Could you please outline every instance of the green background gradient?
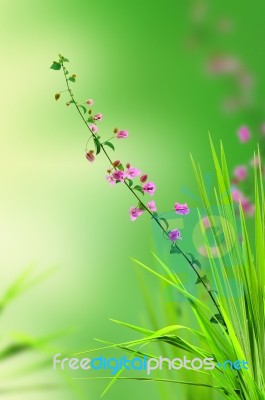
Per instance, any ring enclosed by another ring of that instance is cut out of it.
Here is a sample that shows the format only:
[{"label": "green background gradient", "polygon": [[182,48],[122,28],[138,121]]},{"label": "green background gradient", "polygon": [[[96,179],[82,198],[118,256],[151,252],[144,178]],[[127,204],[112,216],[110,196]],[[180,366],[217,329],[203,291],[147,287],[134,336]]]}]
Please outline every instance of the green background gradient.
[{"label": "green background gradient", "polygon": [[[170,210],[174,202],[187,200],[180,190],[185,186],[195,191],[196,186],[190,161],[190,152],[206,172],[211,170],[208,134],[209,130],[216,143],[221,137],[226,149],[231,169],[245,157],[250,158],[255,145],[255,140],[245,147],[239,145],[236,133],[239,126],[245,123],[241,115],[225,115],[220,106],[220,99],[227,90],[223,82],[207,77],[204,67],[206,49],[189,52],[187,43],[192,24],[188,14],[193,3],[167,0],[163,2],[107,0],[93,1],[1,1],[0,33],[1,47],[0,191],[1,205],[1,269],[0,290],[4,289],[27,264],[34,263],[37,272],[54,265],[57,271],[47,280],[11,304],[2,316],[1,337],[12,331],[22,331],[38,337],[70,326],[74,330],[55,343],[55,349],[64,348],[68,353],[95,347],[94,337],[116,341],[128,340],[135,336],[113,325],[109,317],[147,326],[144,304],[130,256],[147,262],[151,259],[150,251],[154,248],[150,221],[146,215],[134,223],[129,222],[128,209],[135,204],[129,193],[120,185],[110,188],[105,179],[106,161],[102,155],[92,166],[85,158],[86,130],[74,109],[65,105],[67,97],[55,102],[54,93],[65,89],[62,73],[48,69],[59,52],[70,59],[70,71],[77,74],[77,81],[73,89],[80,102],[92,97],[95,101],[94,111],[105,114],[99,129],[108,137],[115,126],[129,131],[129,139],[118,143],[115,158],[132,164],[148,174],[158,187],[155,199],[160,211]],[[264,37],[264,5],[260,0],[250,5],[246,0],[237,3],[225,1],[211,8],[212,21],[228,16],[235,22],[231,34],[223,37],[214,45],[209,39],[209,46],[241,57],[257,77],[255,94],[259,102],[263,95],[265,60],[261,44]],[[115,385],[107,395],[108,399],[159,398],[156,384],[122,382]],[[27,373],[21,383],[54,382],[57,378],[51,369],[47,372]],[[81,386],[90,400],[98,398],[107,382],[82,382]],[[47,392],[41,390],[37,393],[17,393],[5,396],[9,399],[47,399]],[[49,399],[73,399],[78,397],[69,389],[48,394]],[[154,281],[146,275],[146,289],[151,294],[156,287]],[[8,367],[17,367],[15,359]],[[178,388],[173,388],[177,398]]]}]

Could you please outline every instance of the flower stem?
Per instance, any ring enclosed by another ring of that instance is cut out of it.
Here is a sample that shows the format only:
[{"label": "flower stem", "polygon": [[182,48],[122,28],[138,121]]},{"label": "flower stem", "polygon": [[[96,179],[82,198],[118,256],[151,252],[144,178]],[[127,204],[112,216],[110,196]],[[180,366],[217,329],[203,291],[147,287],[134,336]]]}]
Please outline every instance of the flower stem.
[{"label": "flower stem", "polygon": [[[203,280],[199,273],[196,269],[193,264],[186,255],[179,247],[176,243],[176,247],[179,252],[184,258],[196,275],[198,279],[202,284],[210,297],[219,314],[222,316],[221,309],[213,295],[211,291],[207,286],[207,285]],[[85,119],[78,106],[78,103],[76,102],[68,81],[67,77],[66,68],[62,62],[62,66],[67,87],[67,91],[68,91],[72,101],[76,108],[80,116],[84,122],[91,134],[91,137],[96,138],[96,134],[91,130],[88,123]],[[159,226],[163,232],[169,238],[169,234],[163,226],[159,220],[149,209],[142,201],[139,197],[126,181],[124,179],[124,183],[138,201],[142,208],[147,211]],[[112,167],[113,163],[103,145],[105,142],[102,143],[98,140],[100,147],[104,153]],[[227,329],[227,326],[223,318],[225,328]],[[113,168],[117,171],[117,166]]]}]

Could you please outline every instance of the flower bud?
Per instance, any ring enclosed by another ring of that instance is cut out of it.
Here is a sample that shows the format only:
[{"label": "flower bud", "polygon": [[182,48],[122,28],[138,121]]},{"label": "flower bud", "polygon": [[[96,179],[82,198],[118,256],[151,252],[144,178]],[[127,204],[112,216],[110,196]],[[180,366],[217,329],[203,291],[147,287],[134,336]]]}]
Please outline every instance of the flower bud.
[{"label": "flower bud", "polygon": [[93,161],[94,163],[95,157],[93,153],[95,152],[92,150],[90,150],[90,151],[86,153],[86,159],[90,162],[92,163]]},{"label": "flower bud", "polygon": [[57,101],[60,97],[60,93],[56,93],[55,96],[55,100]]},{"label": "flower bud", "polygon": [[66,105],[67,107],[71,105],[70,104],[69,102],[66,102]]},{"label": "flower bud", "polygon": [[116,134],[119,130],[117,129],[119,128],[115,128],[113,132]]},{"label": "flower bud", "polygon": [[116,168],[117,167],[121,164],[120,160],[117,160],[113,162],[113,166]]},{"label": "flower bud", "polygon": [[90,108],[88,111],[89,116],[90,115],[92,114],[92,110]]},{"label": "flower bud", "polygon": [[128,170],[131,166],[131,164],[129,163],[128,164],[127,162],[126,167]]},{"label": "flower bud", "polygon": [[145,174],[140,177],[140,181],[143,183],[147,181],[148,176],[149,175]]}]

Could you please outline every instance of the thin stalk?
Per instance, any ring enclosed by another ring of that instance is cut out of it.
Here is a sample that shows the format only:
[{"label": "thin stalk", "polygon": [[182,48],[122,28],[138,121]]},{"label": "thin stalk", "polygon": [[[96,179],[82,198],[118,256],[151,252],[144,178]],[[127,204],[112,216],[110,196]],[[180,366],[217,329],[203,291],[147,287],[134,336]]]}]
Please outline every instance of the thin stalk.
[{"label": "thin stalk", "polygon": [[[62,66],[67,87],[67,91],[68,91],[72,101],[76,108],[80,116],[93,137],[97,139],[100,146],[105,155],[112,166],[114,165],[103,145],[104,144],[99,141],[94,133],[90,128],[88,123],[85,119],[79,108],[77,103],[71,90],[69,84],[67,77],[66,68],[62,62]],[[192,269],[201,283],[204,287],[213,303],[219,314],[222,315],[220,307],[217,302],[212,293],[208,288],[206,284],[202,279],[199,273],[193,265],[192,263],[183,251],[179,247],[176,243],[175,245],[179,252],[181,254]],[[163,232],[169,239],[169,234],[163,226],[159,220],[146,206],[135,192],[129,185],[125,180],[124,182],[127,187],[138,201],[142,208],[150,214],[151,216],[159,226]],[[224,321],[224,325],[227,331],[227,326]],[[118,168],[114,167],[115,171]]]}]

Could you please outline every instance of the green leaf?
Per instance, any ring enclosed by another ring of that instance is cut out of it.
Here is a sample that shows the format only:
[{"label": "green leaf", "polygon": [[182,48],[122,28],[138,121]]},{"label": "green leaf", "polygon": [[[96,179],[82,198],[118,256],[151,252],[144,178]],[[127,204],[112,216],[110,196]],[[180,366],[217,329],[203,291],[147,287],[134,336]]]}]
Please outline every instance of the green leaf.
[{"label": "green leaf", "polygon": [[101,150],[101,148],[100,143],[98,139],[94,137],[94,141],[96,150],[96,154],[99,154]]},{"label": "green leaf", "polygon": [[73,74],[69,79],[68,77],[68,81],[75,82],[76,82],[76,78]]},{"label": "green leaf", "polygon": [[67,62],[69,62],[69,60],[60,54],[59,55],[60,61]]},{"label": "green leaf", "polygon": [[91,115],[87,120],[87,122],[89,122],[93,123],[94,121],[93,117]]},{"label": "green leaf", "polygon": [[84,113],[84,115],[87,111],[86,107],[85,107],[82,105],[78,105],[78,107],[82,109]]},{"label": "green leaf", "polygon": [[193,264],[196,260],[193,254],[191,253],[187,253],[187,255],[189,255],[191,259],[191,261]]},{"label": "green leaf", "polygon": [[215,314],[214,317],[211,318],[210,322],[215,323],[213,324],[217,324],[219,322],[221,325],[226,326],[225,322],[221,314]]},{"label": "green leaf", "polygon": [[122,170],[120,171],[124,171],[124,168],[122,164],[121,163],[118,167],[117,165],[117,169]]},{"label": "green leaf", "polygon": [[146,209],[143,203],[139,202],[138,204],[138,208],[144,211],[146,210]]},{"label": "green leaf", "polygon": [[197,260],[196,260],[192,262],[193,264],[197,265],[197,267],[201,269],[201,263]]},{"label": "green leaf", "polygon": [[133,181],[131,179],[127,179],[127,181],[130,188],[133,184]]},{"label": "green leaf", "polygon": [[168,221],[164,218],[158,218],[161,220],[165,223],[166,227],[167,230],[169,227]]},{"label": "green leaf", "polygon": [[136,187],[135,185],[133,189],[140,192],[141,194],[145,194],[144,193],[141,186],[140,185],[136,185]]},{"label": "green leaf", "polygon": [[61,68],[61,64],[55,61],[54,61],[51,67],[49,68],[55,70],[60,70]]},{"label": "green leaf", "polygon": [[180,254],[180,251],[178,247],[175,246],[177,245],[172,245],[170,250],[170,254]]},{"label": "green leaf", "polygon": [[206,275],[205,275],[201,277],[198,277],[198,278],[195,284],[203,283],[207,286],[208,290],[210,287],[210,283]]},{"label": "green leaf", "polygon": [[106,142],[103,144],[109,146],[112,150],[116,150],[115,149],[114,145],[110,142],[106,141],[108,142]]}]

